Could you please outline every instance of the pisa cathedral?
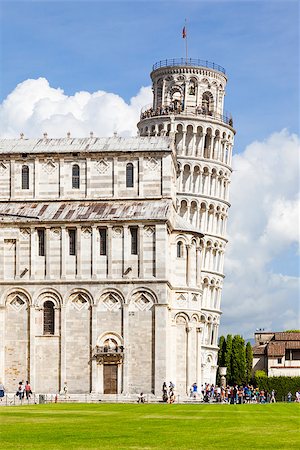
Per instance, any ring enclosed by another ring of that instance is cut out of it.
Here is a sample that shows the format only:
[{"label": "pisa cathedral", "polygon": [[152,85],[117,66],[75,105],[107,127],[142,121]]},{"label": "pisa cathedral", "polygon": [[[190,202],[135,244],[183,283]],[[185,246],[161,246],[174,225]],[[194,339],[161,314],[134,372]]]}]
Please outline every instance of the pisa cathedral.
[{"label": "pisa cathedral", "polygon": [[108,138],[97,137],[52,139],[45,134],[42,139],[0,139],[0,378],[8,392],[15,392],[19,380],[29,380],[35,393],[60,393],[66,381],[70,393],[98,395],[115,394],[127,396],[142,392],[160,397],[163,382],[173,381],[177,394],[186,395],[192,384],[214,383],[217,369],[217,340],[221,311],[220,307],[229,202],[228,198],[234,130],[231,117],[224,112],[224,99],[227,77],[223,68],[209,61],[174,59],[157,62],[152,69],[153,103],[142,110],[138,127],[138,137],[127,138],[115,136]]}]

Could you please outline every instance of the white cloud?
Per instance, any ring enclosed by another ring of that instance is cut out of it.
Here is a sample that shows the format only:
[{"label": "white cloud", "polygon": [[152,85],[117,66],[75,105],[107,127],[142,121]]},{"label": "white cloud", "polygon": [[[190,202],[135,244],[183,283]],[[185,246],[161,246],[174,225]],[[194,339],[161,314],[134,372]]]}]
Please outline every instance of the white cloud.
[{"label": "white cloud", "polygon": [[20,132],[24,132],[26,137],[37,137],[47,132],[49,137],[64,137],[70,131],[72,136],[81,137],[88,137],[91,130],[95,136],[112,136],[114,131],[123,136],[136,135],[137,131],[136,125],[138,121],[140,111],[143,106],[151,102],[152,94],[150,87],[142,87],[136,96],[132,98],[128,104],[118,95],[101,91],[92,93],[86,92],[79,92],[71,96],[65,95],[62,89],[51,87],[45,78],[26,80],[18,85],[9,95],[0,106],[0,136],[7,138],[19,137]]},{"label": "white cloud", "polygon": [[[252,337],[254,330],[261,327],[272,330],[281,330],[300,327],[299,318],[299,282],[296,269],[292,275],[285,266],[286,254],[290,254],[299,242],[299,138],[285,130],[273,134],[263,142],[254,142],[248,146],[243,153],[234,156],[231,195],[232,207],[230,211],[228,229],[230,242],[225,260],[226,279],[224,285],[222,308],[223,312],[221,333],[240,333],[247,337]],[[294,254],[292,262],[295,268],[299,267],[298,255]],[[283,261],[278,270],[278,260]]]}]

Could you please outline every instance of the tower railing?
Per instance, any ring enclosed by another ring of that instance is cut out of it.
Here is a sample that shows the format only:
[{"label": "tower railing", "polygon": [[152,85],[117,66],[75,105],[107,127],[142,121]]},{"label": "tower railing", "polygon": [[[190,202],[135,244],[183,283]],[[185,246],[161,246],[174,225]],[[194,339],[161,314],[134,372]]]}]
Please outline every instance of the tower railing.
[{"label": "tower railing", "polygon": [[227,112],[220,114],[213,111],[208,111],[201,107],[196,108],[192,111],[181,110],[181,108],[175,108],[171,105],[172,106],[157,107],[159,108],[154,109],[148,105],[142,108],[140,116],[140,120],[147,119],[147,118],[163,116],[178,115],[188,117],[192,116],[195,117],[200,117],[206,119],[212,119],[220,121],[232,127],[233,127],[233,119],[231,114]]},{"label": "tower railing", "polygon": [[225,68],[213,62],[207,61],[207,60],[187,58],[175,58],[171,59],[167,59],[159,61],[154,64],[152,68],[153,71],[163,67],[186,66],[200,67],[212,69],[220,72],[224,74],[226,73]]}]

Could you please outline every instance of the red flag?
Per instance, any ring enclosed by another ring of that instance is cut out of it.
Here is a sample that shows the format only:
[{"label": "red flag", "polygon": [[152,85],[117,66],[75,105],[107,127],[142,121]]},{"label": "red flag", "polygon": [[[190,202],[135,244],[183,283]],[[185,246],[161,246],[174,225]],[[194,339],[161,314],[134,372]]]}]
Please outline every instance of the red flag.
[{"label": "red flag", "polygon": [[186,28],[185,25],[182,31],[182,38],[185,39],[186,37]]}]

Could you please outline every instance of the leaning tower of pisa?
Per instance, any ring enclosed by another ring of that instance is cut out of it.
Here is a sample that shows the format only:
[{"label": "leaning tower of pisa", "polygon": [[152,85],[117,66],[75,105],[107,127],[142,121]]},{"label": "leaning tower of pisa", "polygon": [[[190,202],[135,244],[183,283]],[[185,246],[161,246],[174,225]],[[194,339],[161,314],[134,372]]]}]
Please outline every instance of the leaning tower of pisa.
[{"label": "leaning tower of pisa", "polygon": [[205,235],[201,241],[201,286],[202,290],[201,319],[203,323],[202,352],[203,382],[214,382],[216,373],[218,331],[221,312],[221,294],[224,275],[223,271],[225,250],[227,242],[226,235],[226,225],[229,206],[229,189],[231,170],[232,150],[235,132],[231,116],[224,111],[224,100],[227,77],[224,68],[214,63],[197,59],[172,59],[158,62],[153,67],[151,74],[153,93],[153,103],[142,110],[138,128],[141,136],[173,135],[175,140],[178,166],[177,181],[177,211],[179,215]]}]

